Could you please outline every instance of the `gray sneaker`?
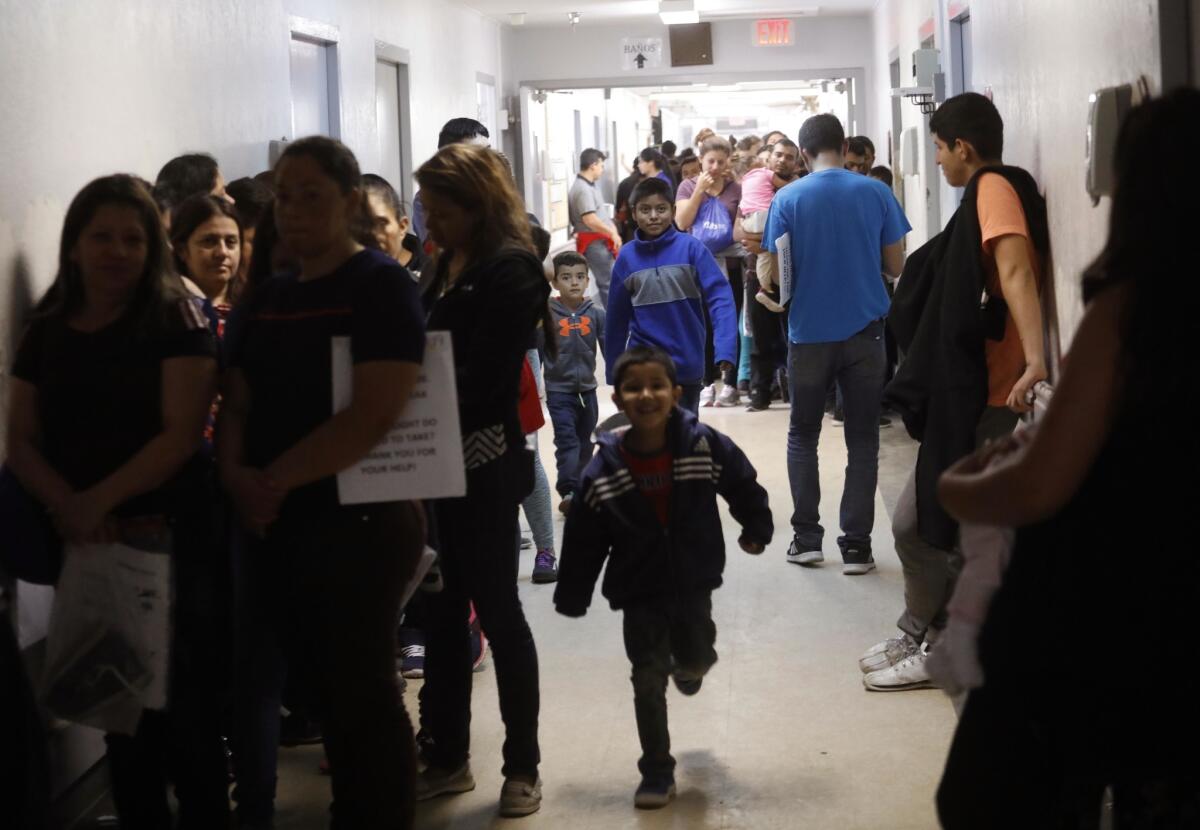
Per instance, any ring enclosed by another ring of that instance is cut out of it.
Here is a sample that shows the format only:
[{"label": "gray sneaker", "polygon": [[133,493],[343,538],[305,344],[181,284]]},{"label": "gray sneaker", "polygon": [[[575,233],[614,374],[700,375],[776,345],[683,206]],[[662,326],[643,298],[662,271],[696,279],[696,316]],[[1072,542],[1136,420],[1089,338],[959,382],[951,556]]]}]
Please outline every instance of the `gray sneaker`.
[{"label": "gray sneaker", "polygon": [[873,646],[865,652],[859,659],[860,670],[865,674],[870,673],[891,667],[920,650],[920,645],[909,633],[902,636],[888,639]]},{"label": "gray sneaker", "polygon": [[533,814],[539,810],[542,798],[542,783],[539,778],[533,785],[517,779],[510,778],[505,780],[501,792],[499,812],[502,817],[521,817]]},{"label": "gray sneaker", "polygon": [[464,764],[460,769],[448,771],[433,767],[428,767],[422,772],[418,774],[416,781],[416,799],[420,801],[450,794],[460,794],[474,790],[476,785],[468,764]]},{"label": "gray sneaker", "polygon": [[823,553],[820,549],[814,550],[801,550],[794,539],[787,550],[787,561],[791,563],[803,566],[814,566],[820,564],[824,561]]}]

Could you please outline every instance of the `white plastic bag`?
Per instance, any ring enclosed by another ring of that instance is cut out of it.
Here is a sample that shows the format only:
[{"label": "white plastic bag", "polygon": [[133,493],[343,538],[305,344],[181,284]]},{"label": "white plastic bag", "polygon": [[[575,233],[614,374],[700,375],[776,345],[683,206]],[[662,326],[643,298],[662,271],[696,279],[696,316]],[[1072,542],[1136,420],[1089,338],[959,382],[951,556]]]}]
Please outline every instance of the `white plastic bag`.
[{"label": "white plastic bag", "polygon": [[142,550],[123,544],[96,544],[68,546],[55,596],[47,638],[47,652],[41,692],[48,711],[60,718],[115,733],[134,734],[143,709],[163,709],[166,705],[171,633],[171,562],[168,533],[165,542],[152,551]]}]

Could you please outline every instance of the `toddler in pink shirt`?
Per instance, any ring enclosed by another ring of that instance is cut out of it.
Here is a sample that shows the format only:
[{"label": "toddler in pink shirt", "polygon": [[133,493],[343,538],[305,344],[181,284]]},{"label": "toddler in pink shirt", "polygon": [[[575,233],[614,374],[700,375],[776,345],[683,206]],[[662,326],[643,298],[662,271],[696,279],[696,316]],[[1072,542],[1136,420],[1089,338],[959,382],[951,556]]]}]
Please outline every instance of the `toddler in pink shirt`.
[{"label": "toddler in pink shirt", "polygon": [[[750,233],[761,234],[765,228],[768,211],[776,192],[773,181],[775,172],[768,168],[757,168],[747,172],[741,181],[742,194],[739,209],[743,218],[742,225],[744,230]],[[769,252],[764,251],[757,256],[756,273],[761,287],[755,299],[773,311],[780,312],[784,309],[767,292],[772,286],[777,284],[773,258]]]}]

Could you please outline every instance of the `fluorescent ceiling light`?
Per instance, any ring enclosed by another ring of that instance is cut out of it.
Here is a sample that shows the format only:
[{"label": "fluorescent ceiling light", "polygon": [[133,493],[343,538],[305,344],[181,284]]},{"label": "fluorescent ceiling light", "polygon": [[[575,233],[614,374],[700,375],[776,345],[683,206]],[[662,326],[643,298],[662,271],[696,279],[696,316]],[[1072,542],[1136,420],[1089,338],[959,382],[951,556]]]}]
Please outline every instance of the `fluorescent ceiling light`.
[{"label": "fluorescent ceiling light", "polygon": [[689,24],[699,23],[699,14],[695,7],[693,0],[659,0],[659,17],[665,25]]}]

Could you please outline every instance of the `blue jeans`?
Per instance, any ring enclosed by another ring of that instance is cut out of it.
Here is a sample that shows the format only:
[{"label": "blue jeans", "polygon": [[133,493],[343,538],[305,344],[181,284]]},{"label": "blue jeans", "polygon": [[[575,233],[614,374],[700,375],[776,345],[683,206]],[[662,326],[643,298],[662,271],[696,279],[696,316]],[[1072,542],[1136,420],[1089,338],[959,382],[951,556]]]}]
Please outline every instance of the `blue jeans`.
[{"label": "blue jeans", "polygon": [[565,497],[576,493],[582,473],[593,456],[592,434],[598,422],[597,391],[593,390],[577,393],[547,391],[547,405],[554,431],[555,456],[557,469],[556,489],[559,495]]},{"label": "blue jeans", "polygon": [[824,535],[819,516],[820,488],[817,451],[827,391],[835,379],[843,394],[845,413],[845,435],[848,457],[840,514],[842,535],[838,540],[839,547],[870,550],[878,469],[880,395],[885,371],[884,324],[880,319],[845,341],[809,344],[789,344],[788,370],[791,393],[791,415],[788,435],[787,462],[794,509],[792,524],[797,551],[821,550]]},{"label": "blue jeans", "polygon": [[612,270],[614,263],[614,258],[604,240],[597,239],[586,248],[584,254],[590,274],[596,285],[601,307],[607,309]]}]

